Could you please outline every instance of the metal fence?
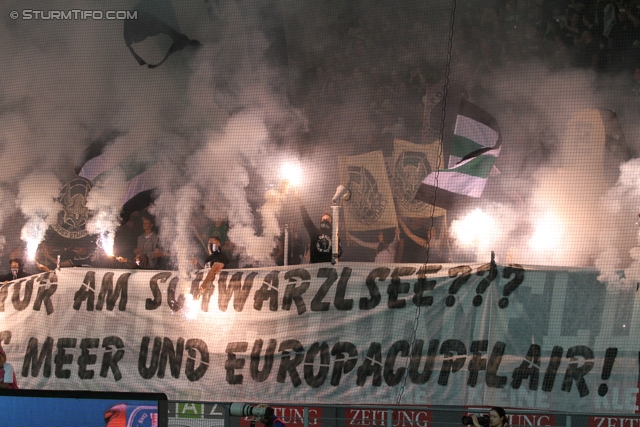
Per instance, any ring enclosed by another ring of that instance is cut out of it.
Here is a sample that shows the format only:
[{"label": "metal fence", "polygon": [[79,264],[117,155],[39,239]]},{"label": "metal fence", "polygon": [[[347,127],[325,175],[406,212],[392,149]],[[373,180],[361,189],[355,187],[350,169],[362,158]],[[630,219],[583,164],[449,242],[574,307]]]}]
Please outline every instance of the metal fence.
[{"label": "metal fence", "polygon": [[[273,405],[276,413],[288,427],[423,427],[462,426],[462,416],[470,414],[486,414],[489,410],[480,408],[442,407],[405,407],[401,406],[387,407],[361,405],[357,406],[293,406]],[[507,409],[508,422],[510,427],[527,426],[546,426],[569,427],[577,426],[594,427],[640,427],[640,414],[594,414],[560,413],[537,411],[511,410]],[[229,416],[227,403],[171,401],[169,405],[169,426],[178,427],[203,427],[207,426],[226,427],[249,427],[250,417]]]}]

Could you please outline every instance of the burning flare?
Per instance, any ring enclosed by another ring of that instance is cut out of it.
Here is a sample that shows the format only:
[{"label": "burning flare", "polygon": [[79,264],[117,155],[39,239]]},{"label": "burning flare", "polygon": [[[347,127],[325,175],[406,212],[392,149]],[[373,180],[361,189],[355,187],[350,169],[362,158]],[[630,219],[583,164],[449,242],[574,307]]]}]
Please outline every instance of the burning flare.
[{"label": "burning flare", "polygon": [[490,246],[493,242],[497,230],[495,221],[490,215],[479,209],[475,209],[461,220],[453,221],[451,228],[453,234],[458,244],[463,247],[476,249],[477,255],[481,255],[488,250],[490,250]]},{"label": "burning flare", "polygon": [[112,215],[103,211],[99,211],[96,215],[91,223],[92,229],[96,231],[99,236],[98,241],[99,245],[108,256],[114,256],[113,250],[114,246],[115,226],[115,221],[111,219]]},{"label": "burning flare", "polygon": [[562,236],[564,233],[564,228],[562,222],[558,216],[550,212],[546,212],[543,216],[538,219],[535,224],[535,230],[528,244],[536,251],[548,251],[556,249],[558,245],[562,240]]},{"label": "burning flare", "polygon": [[184,307],[183,312],[185,319],[190,320],[194,320],[197,318],[200,308],[200,301],[194,298],[194,297],[191,293],[186,294],[185,303]]},{"label": "burning flare", "polygon": [[21,238],[27,245],[27,255],[29,259],[34,260],[36,255],[37,250],[39,245],[43,239],[48,225],[42,221],[36,221],[29,221],[23,228],[21,234]]},{"label": "burning flare", "polygon": [[280,176],[282,180],[287,181],[290,185],[295,186],[299,186],[302,182],[302,170],[301,166],[297,163],[291,162],[285,162],[280,168]]}]

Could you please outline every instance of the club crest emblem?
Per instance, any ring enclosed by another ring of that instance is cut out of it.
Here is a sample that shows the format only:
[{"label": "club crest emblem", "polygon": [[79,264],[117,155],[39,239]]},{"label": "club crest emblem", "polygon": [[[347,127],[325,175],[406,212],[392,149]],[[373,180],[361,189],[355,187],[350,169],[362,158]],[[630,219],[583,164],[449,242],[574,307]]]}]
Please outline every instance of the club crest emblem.
[{"label": "club crest emblem", "polygon": [[86,205],[87,203],[87,196],[91,189],[91,181],[81,177],[76,177],[65,184],[61,190],[58,199],[63,208],[58,215],[57,221],[51,226],[60,236],[71,239],[79,239],[89,235],[85,227],[89,217],[89,210]]},{"label": "club crest emblem", "polygon": [[351,192],[350,214],[360,223],[369,225],[377,222],[383,213],[388,203],[386,199],[379,189],[378,184],[374,177],[366,168],[357,166],[348,166],[349,182],[348,186]]},{"label": "club crest emblem", "polygon": [[414,198],[423,180],[432,171],[424,153],[408,151],[404,151],[397,159],[394,170],[394,179],[395,193],[398,200],[404,209],[413,212],[421,211],[426,208],[426,204]]}]

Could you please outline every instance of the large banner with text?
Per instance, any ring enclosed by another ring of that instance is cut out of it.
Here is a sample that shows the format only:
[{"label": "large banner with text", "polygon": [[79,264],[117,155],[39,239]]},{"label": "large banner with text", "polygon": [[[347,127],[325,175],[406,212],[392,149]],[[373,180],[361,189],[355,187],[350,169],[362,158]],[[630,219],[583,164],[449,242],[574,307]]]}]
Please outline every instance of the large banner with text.
[{"label": "large banner with text", "polygon": [[0,287],[0,340],[22,388],[70,389],[165,392],[171,399],[217,402],[267,402],[275,404],[424,405],[499,406],[606,413],[637,412],[640,350],[640,300],[635,288],[626,291],[610,290],[597,280],[597,270],[572,270],[495,264],[445,265],[342,263],[222,271],[205,291],[199,291],[204,271],[181,277],[178,272],[134,270],[64,269],[10,282]]}]

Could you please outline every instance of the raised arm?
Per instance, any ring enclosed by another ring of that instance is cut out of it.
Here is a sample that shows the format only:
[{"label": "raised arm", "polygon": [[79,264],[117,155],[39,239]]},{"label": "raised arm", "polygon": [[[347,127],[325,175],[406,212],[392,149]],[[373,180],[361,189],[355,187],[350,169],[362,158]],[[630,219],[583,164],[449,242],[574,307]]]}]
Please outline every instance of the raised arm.
[{"label": "raised arm", "polygon": [[300,211],[302,218],[304,224],[307,231],[310,236],[317,232],[317,228],[310,217],[308,213],[308,212],[298,196],[297,198],[299,203]]},{"label": "raised arm", "polygon": [[395,253],[396,250],[400,240],[400,231],[399,227],[396,227],[395,232],[395,236],[393,242],[392,241],[389,245],[389,250],[394,253]]},{"label": "raised arm", "polygon": [[126,258],[120,256],[116,256],[115,258],[118,262],[126,264],[129,268],[134,268],[137,266],[134,259],[134,261],[129,260]]}]

